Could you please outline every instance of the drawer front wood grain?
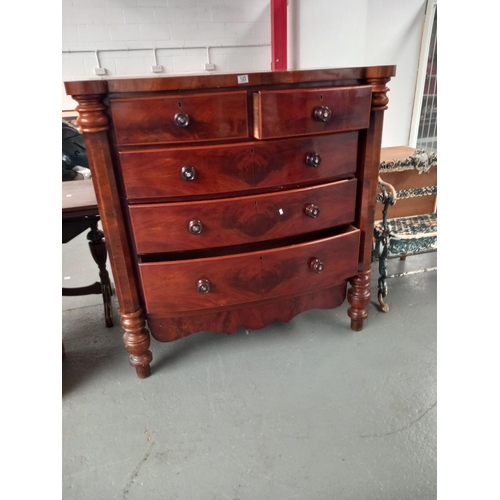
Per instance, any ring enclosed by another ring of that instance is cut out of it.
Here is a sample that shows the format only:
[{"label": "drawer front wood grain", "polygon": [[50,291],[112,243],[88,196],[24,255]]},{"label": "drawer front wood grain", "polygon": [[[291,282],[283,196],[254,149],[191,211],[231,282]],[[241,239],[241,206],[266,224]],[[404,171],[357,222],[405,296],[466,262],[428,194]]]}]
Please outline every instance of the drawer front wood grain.
[{"label": "drawer front wood grain", "polygon": [[[253,175],[251,146],[214,146],[189,148],[162,149],[146,151],[120,152],[120,160],[127,199],[131,200],[140,199],[169,198],[177,196],[184,197],[208,194],[238,191],[251,189],[253,185]],[[183,178],[183,171],[184,167],[190,167],[193,173],[191,177]]]},{"label": "drawer front wood grain", "polygon": [[[208,94],[185,95],[162,97],[124,98],[111,99],[110,106],[118,145],[128,145],[174,143],[218,140],[223,139],[242,139],[248,137],[247,105],[247,95],[245,91]],[[177,123],[188,124],[185,126],[176,125],[176,116],[183,116],[184,120]]]},{"label": "drawer front wood grain", "polygon": [[[162,149],[120,152],[120,160],[127,200],[143,200],[159,198],[198,196],[202,195],[235,192],[318,181],[355,174],[358,142],[358,132],[350,132],[323,136],[248,143],[244,145],[207,146],[203,147]],[[186,168],[190,169],[191,175],[186,176]]]},{"label": "drawer front wood grain", "polygon": [[253,94],[254,121],[254,136],[259,139],[265,139],[336,132],[363,129],[369,126],[372,86],[365,86],[293,90],[261,91]]},{"label": "drawer front wood grain", "polygon": [[[155,263],[144,263],[139,265],[140,273],[147,312],[156,315],[217,308],[291,295],[310,290],[325,288],[341,282],[356,274],[359,248],[359,230],[354,229],[337,236],[277,249],[211,258]],[[313,267],[316,261],[322,262],[321,272],[316,272]],[[202,291],[210,290],[206,293],[199,293],[200,281],[205,285]]]},{"label": "drawer front wood grain", "polygon": [[129,207],[131,221],[135,243],[138,254],[146,254],[212,248],[250,243],[286,237],[320,230],[354,222],[357,180],[352,179],[313,187],[255,196],[249,196],[196,202],[143,205],[133,205]]}]

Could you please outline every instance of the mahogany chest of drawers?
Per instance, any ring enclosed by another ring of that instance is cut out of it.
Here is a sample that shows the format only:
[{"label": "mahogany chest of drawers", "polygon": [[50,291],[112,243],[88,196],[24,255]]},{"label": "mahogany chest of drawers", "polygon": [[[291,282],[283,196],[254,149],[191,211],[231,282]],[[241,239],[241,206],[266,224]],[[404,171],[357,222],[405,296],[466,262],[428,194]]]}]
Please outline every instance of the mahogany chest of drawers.
[{"label": "mahogany chest of drawers", "polygon": [[79,126],[83,132],[119,302],[125,346],[140,378],[150,375],[150,334],[159,341],[172,341],[198,331],[234,332],[239,326],[257,330],[276,320],[287,321],[307,309],[338,307],[348,297],[352,330],[362,330],[370,297],[371,247],[383,118],[388,101],[386,84],[395,73],[395,66],[254,73],[246,75],[226,74],[177,77],[93,80],[65,83],[66,91],[78,102]]}]

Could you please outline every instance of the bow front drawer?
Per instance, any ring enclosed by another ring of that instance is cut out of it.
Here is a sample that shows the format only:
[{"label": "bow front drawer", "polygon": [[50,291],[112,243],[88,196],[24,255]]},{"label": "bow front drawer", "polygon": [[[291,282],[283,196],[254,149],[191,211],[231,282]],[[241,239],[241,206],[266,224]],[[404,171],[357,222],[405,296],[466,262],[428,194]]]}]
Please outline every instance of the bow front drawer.
[{"label": "bow front drawer", "polygon": [[165,315],[188,311],[218,308],[265,300],[271,298],[294,295],[309,291],[333,286],[354,275],[357,271],[360,231],[352,228],[343,234],[310,242],[267,250],[216,257],[153,263],[141,263],[139,267],[147,312],[153,315]]},{"label": "bow front drawer", "polygon": [[234,145],[183,147],[128,151],[122,151],[119,155],[127,200],[145,200],[175,197],[188,197],[277,187],[344,177],[355,175],[357,163],[358,132],[350,132],[341,134],[293,139],[254,142]]},{"label": "bow front drawer", "polygon": [[116,137],[117,145],[131,145],[209,141],[223,139],[240,139],[248,137],[247,105],[247,95],[245,91],[208,94],[182,94],[175,96],[120,98],[111,99],[110,106]]},{"label": "bow front drawer", "polygon": [[259,139],[263,139],[327,133],[368,128],[369,124],[372,90],[371,85],[366,86],[289,90],[282,90],[260,91],[253,94],[254,124],[254,136]]},{"label": "bow front drawer", "polygon": [[309,188],[305,188],[255,196],[248,196],[205,201],[136,205],[130,205],[129,210],[135,243],[138,254],[143,255],[157,253],[203,249],[251,243],[309,233],[354,222],[357,183],[356,179],[352,179]]}]

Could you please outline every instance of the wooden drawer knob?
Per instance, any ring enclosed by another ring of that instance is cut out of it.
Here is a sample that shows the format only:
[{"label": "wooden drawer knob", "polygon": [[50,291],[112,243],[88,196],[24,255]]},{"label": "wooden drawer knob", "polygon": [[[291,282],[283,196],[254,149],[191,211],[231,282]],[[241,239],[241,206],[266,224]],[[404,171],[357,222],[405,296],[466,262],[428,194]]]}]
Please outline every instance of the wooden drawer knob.
[{"label": "wooden drawer knob", "polygon": [[204,294],[206,294],[210,292],[211,285],[209,280],[207,279],[200,279],[197,284],[197,288],[199,293]]},{"label": "wooden drawer knob", "polygon": [[174,117],[174,124],[178,127],[179,127],[183,128],[188,126],[190,122],[190,118],[188,114],[186,113],[177,113]]},{"label": "wooden drawer knob", "polygon": [[189,222],[189,230],[191,234],[198,235],[202,233],[203,227],[201,221],[197,220],[193,220]]},{"label": "wooden drawer knob", "polygon": [[323,271],[324,267],[324,266],[323,262],[316,258],[312,258],[309,263],[309,267],[315,272],[319,274],[320,273]]},{"label": "wooden drawer knob", "polygon": [[305,207],[304,211],[306,215],[312,218],[317,218],[320,213],[320,208],[313,204],[310,204]]},{"label": "wooden drawer knob", "polygon": [[330,109],[326,106],[323,106],[315,108],[314,113],[314,119],[318,121],[327,122],[331,119],[332,113]]},{"label": "wooden drawer knob", "polygon": [[317,168],[320,165],[321,161],[321,156],[317,153],[311,153],[307,155],[306,160],[306,164],[313,167]]},{"label": "wooden drawer knob", "polygon": [[196,175],[196,171],[194,167],[190,166],[183,166],[181,170],[181,174],[182,178],[186,181],[192,181],[194,180]]}]

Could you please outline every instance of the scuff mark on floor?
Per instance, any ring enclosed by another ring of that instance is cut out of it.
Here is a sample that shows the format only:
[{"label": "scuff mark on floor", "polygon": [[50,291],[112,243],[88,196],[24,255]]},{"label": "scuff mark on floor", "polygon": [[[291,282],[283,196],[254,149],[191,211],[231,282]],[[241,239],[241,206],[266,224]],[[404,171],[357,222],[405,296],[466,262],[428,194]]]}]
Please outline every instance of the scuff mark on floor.
[{"label": "scuff mark on floor", "polygon": [[409,428],[413,425],[420,420],[437,405],[437,401],[436,400],[433,404],[418,417],[414,420],[405,426],[397,430],[382,434],[361,435],[360,437],[363,438],[384,437],[401,432],[408,429]]},{"label": "scuff mark on floor", "polygon": [[125,486],[123,490],[123,498],[126,499],[131,487],[139,473],[142,467],[149,457],[150,455],[151,449],[154,444],[154,441],[152,441],[148,449],[143,457],[132,472],[129,480]]}]

